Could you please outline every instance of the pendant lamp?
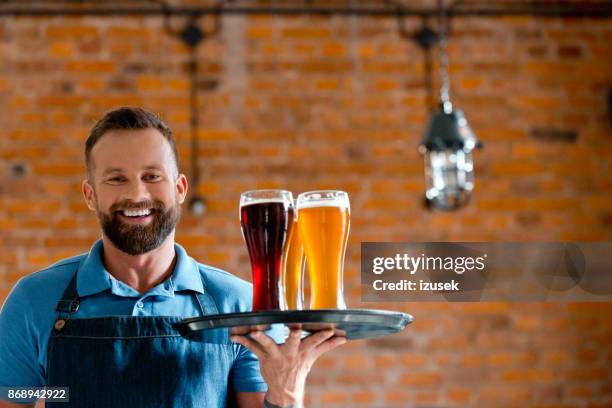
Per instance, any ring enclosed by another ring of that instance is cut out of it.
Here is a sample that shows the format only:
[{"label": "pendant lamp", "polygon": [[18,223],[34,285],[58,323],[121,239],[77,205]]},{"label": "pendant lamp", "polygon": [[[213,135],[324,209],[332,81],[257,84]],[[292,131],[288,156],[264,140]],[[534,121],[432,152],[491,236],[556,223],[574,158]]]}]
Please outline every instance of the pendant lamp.
[{"label": "pendant lamp", "polygon": [[439,46],[440,78],[440,102],[439,109],[433,113],[419,148],[420,153],[424,156],[426,189],[425,196],[426,203],[429,208],[447,211],[455,210],[467,204],[471,197],[474,186],[474,169],[472,151],[481,146],[467,122],[464,113],[460,110],[454,109],[450,100],[450,82],[448,70],[447,41],[446,34],[445,13],[442,0],[438,0],[439,12],[440,30],[438,42]]}]

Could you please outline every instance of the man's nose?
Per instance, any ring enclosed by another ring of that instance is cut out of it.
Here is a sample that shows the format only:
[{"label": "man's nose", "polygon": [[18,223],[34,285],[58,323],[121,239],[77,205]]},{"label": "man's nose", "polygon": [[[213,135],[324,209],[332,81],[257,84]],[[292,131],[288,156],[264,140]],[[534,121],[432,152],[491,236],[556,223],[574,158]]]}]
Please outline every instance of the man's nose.
[{"label": "man's nose", "polygon": [[139,179],[135,181],[128,184],[130,185],[125,193],[124,199],[127,199],[137,203],[140,202],[150,200],[151,196],[146,183]]}]

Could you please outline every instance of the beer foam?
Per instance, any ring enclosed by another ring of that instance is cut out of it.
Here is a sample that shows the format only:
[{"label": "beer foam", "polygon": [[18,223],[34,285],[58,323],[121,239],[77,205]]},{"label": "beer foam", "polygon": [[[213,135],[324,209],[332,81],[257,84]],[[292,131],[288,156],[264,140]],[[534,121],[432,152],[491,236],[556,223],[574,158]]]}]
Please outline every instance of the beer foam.
[{"label": "beer foam", "polygon": [[350,204],[343,200],[323,200],[319,201],[302,202],[298,204],[298,209],[314,208],[323,207],[336,207],[342,210],[350,208]]}]

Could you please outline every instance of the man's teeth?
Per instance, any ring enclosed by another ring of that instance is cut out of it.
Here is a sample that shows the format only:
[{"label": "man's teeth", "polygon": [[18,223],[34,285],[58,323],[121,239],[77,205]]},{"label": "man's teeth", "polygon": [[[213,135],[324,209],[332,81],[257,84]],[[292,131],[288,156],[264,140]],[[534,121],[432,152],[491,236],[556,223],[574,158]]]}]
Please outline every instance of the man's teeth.
[{"label": "man's teeth", "polygon": [[146,216],[150,214],[151,214],[151,209],[146,209],[144,210],[123,210],[122,214],[129,217]]}]

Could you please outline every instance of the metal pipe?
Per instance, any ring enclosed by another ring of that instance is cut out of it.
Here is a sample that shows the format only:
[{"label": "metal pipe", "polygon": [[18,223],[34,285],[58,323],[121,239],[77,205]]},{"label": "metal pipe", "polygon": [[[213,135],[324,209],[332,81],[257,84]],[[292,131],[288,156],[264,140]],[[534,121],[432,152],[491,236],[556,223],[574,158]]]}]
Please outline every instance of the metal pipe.
[{"label": "metal pipe", "polygon": [[[215,6],[191,7],[182,7],[169,9],[155,8],[79,8],[72,9],[68,8],[19,7],[13,6],[7,7],[0,5],[0,16],[97,16],[101,17],[112,16],[163,16],[168,14],[180,16],[232,14],[237,15],[296,15],[300,14],[319,15],[330,15],[388,17],[401,15],[405,17],[411,16],[432,17],[437,16],[437,9],[417,9],[393,7],[382,8],[378,7],[346,8],[313,6],[309,7],[223,7]],[[548,5],[544,7],[521,7],[500,9],[490,8],[454,9],[449,11],[449,17],[495,17],[518,16],[553,17],[573,17],[606,18],[612,17],[612,2],[600,5],[590,6]]]}]

